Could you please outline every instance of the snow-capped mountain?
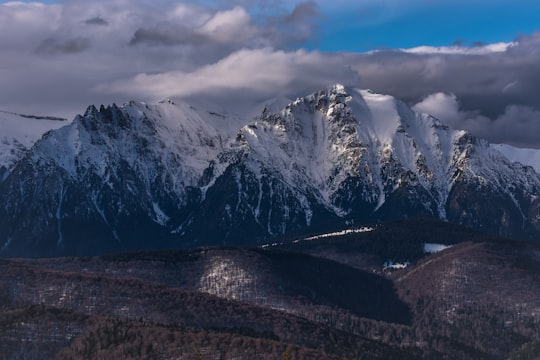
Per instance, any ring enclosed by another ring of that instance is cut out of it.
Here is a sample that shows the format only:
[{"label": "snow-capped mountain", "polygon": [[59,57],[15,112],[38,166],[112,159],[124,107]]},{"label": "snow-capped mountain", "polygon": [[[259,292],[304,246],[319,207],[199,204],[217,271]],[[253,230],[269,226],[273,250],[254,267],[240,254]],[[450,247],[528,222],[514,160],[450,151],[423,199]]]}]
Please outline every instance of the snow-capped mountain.
[{"label": "snow-capped mountain", "polygon": [[7,175],[8,171],[22,158],[25,151],[27,150],[49,130],[57,129],[67,124],[65,119],[43,116],[23,115],[4,111],[0,111],[0,180],[4,179]]},{"label": "snow-capped mountain", "polygon": [[537,173],[540,173],[540,150],[536,149],[524,148],[520,148],[505,144],[492,144],[491,146],[504,154],[509,160],[533,167]]},{"label": "snow-capped mountain", "polygon": [[167,101],[152,106],[134,103],[97,109],[92,106],[69,125],[48,133],[20,159],[0,184],[0,254],[32,256],[100,253],[108,251],[163,247],[183,247],[207,244],[256,244],[270,237],[301,231],[332,229],[345,221],[361,223],[420,215],[431,215],[506,236],[531,237],[540,231],[540,177],[532,168],[512,162],[494,147],[464,131],[451,130],[429,115],[417,113],[393,97],[337,85],[293,101],[280,111],[274,111],[275,105],[269,106],[256,118],[249,121],[179,103]]},{"label": "snow-capped mountain", "polygon": [[[265,113],[256,121],[242,128],[234,143],[243,153],[242,161],[232,167],[236,172],[237,186],[238,196],[231,201],[245,218],[247,214],[271,235],[296,230],[286,226],[302,225],[307,228],[327,221],[328,217],[359,219],[363,221],[374,221],[426,214],[508,236],[523,236],[532,231],[530,222],[538,223],[537,213],[540,178],[532,169],[510,161],[484,140],[476,138],[464,131],[451,130],[429,115],[416,113],[403,103],[390,96],[376,94],[365,90],[347,89],[338,85],[326,91],[321,91],[297,100],[278,113]],[[276,203],[261,212],[264,197],[274,193],[285,194],[294,201],[285,201],[289,206]],[[274,221],[276,208],[284,208],[281,221]],[[287,189],[276,191],[270,182]]]}]

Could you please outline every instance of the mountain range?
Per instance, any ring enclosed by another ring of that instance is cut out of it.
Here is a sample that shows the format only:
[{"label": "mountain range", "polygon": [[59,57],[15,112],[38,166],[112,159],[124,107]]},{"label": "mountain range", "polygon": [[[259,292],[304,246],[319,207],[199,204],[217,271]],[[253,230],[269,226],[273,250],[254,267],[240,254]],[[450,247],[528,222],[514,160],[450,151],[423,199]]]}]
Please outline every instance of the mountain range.
[{"label": "mountain range", "polygon": [[[38,121],[51,130],[24,143],[4,134],[0,172],[0,256],[44,257],[67,255],[91,255],[130,250],[166,248],[184,248],[207,245],[261,245],[274,239],[309,232],[322,232],[424,215],[467,226],[497,235],[520,239],[537,239],[540,232],[540,176],[535,168],[515,161],[523,158],[520,151],[507,146],[495,146],[462,130],[451,129],[432,116],[415,112],[407,105],[391,96],[336,85],[292,101],[281,110],[269,105],[255,118],[246,119],[170,100],[153,105],[131,102],[118,106],[91,106],[71,122],[35,117],[25,120]],[[538,151],[528,150],[529,159],[537,159]]]}]

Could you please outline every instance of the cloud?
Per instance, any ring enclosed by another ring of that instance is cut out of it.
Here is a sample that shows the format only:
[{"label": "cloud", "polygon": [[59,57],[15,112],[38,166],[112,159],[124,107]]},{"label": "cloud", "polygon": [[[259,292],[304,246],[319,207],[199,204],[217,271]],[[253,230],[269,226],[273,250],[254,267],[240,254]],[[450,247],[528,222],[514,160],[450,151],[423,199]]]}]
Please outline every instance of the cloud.
[{"label": "cloud", "polygon": [[453,94],[437,93],[428,96],[413,107],[417,111],[431,114],[452,127],[456,129],[464,129],[469,131],[475,135],[484,138],[493,143],[505,143],[519,147],[540,148],[538,140],[538,134],[540,134],[540,111],[531,107],[519,105],[510,105],[505,108],[502,114],[493,119],[483,116],[476,111],[465,111],[461,108],[457,97]]},{"label": "cloud", "polygon": [[317,8],[317,3],[314,1],[308,1],[297,4],[293,10],[289,15],[285,17],[284,22],[287,23],[296,23],[308,20],[309,22],[312,18],[316,18],[319,14]]},{"label": "cloud", "polygon": [[308,41],[315,42],[317,37],[317,23],[321,22],[323,18],[319,11],[318,4],[314,1],[308,1],[299,3],[293,8],[291,12],[285,15],[279,16],[274,19],[274,25],[277,32],[279,33],[278,38],[282,38],[280,44],[286,47],[288,45],[297,46]]},{"label": "cloud", "polygon": [[488,140],[496,142],[493,137],[489,136],[485,137],[487,132],[483,130],[486,126],[488,129],[492,120],[482,115],[477,111],[467,111],[462,108],[459,100],[455,94],[438,92],[427,96],[421,101],[413,106],[413,109],[419,112],[427,113],[437,118],[442,122],[450,126],[455,129],[462,129],[471,131],[475,135],[488,138]]},{"label": "cloud", "polygon": [[[294,98],[338,82],[392,95],[433,114],[455,127],[464,127],[492,141],[540,147],[540,138],[536,139],[540,108],[540,32],[521,36],[510,43],[464,45],[459,41],[448,47],[421,47],[405,50],[389,49],[368,53],[325,53],[300,49],[314,46],[328,24],[340,21],[336,14],[348,5],[348,12],[375,11],[374,21],[384,20],[385,15],[376,12],[380,7],[410,12],[396,0],[368,0],[359,4],[344,0],[330,2],[316,1],[210,0],[198,2],[183,2],[136,0],[64,0],[56,4],[11,2],[0,4],[0,79],[0,110],[71,117],[91,103],[121,103],[130,99],[152,101],[167,97],[214,101],[238,113],[258,102],[280,95]],[[423,1],[413,1],[415,7]]]},{"label": "cloud", "polygon": [[460,109],[457,97],[453,94],[449,94],[438,92],[428,96],[420,102],[414,105],[413,108],[417,111],[430,114],[446,123],[459,127],[458,124],[464,116]]},{"label": "cloud", "polygon": [[[201,46],[207,43],[245,44],[257,34],[257,32],[251,23],[251,18],[243,8],[236,7],[232,9],[224,11],[218,11],[207,18],[207,20],[198,26],[190,28],[180,23],[175,23],[171,22],[159,24],[151,28],[138,28],[130,41],[130,45],[135,45],[145,43],[153,45],[192,45]],[[176,17],[184,18],[185,7],[178,8],[175,9]]]},{"label": "cloud", "polygon": [[407,49],[400,49],[401,51],[413,54],[436,55],[444,54],[451,55],[449,54],[460,55],[488,55],[494,53],[502,53],[517,45],[517,42],[504,43],[504,42],[492,44],[483,44],[470,47],[463,46],[460,41],[456,41],[453,46],[443,46],[439,47],[427,46],[423,46]]},{"label": "cloud", "polygon": [[500,44],[492,45],[485,45],[481,48],[472,48],[455,46],[451,53],[424,51],[419,53],[390,50],[379,51],[366,54],[351,54],[349,60],[361,78],[363,86],[379,92],[390,93],[410,103],[415,103],[435,92],[453,93],[460,99],[461,105],[467,111],[479,110],[483,115],[494,118],[502,114],[509,105],[522,105],[534,108],[538,107],[538,84],[540,84],[540,50],[540,32],[528,36],[521,37],[505,47]]},{"label": "cloud", "polygon": [[60,21],[62,14],[62,7],[59,5],[49,5],[47,6],[37,3],[9,2],[7,3],[0,3],[0,45],[3,52],[12,50],[21,51],[25,50],[29,44],[35,45],[37,39],[42,39],[44,34],[48,34],[52,33]]},{"label": "cloud", "polygon": [[227,105],[231,110],[241,103],[247,104],[259,102],[278,95],[290,96],[294,97],[320,88],[324,88],[336,82],[340,82],[351,85],[355,75],[353,71],[347,67],[341,66],[341,58],[337,56],[332,57],[316,52],[300,50],[293,52],[264,48],[251,50],[245,49],[235,52],[215,63],[201,67],[192,72],[173,71],[156,74],[141,73],[131,78],[119,80],[98,86],[99,91],[122,94],[128,93],[136,97],[156,99],[174,97],[191,98],[203,96]]},{"label": "cloud", "polygon": [[[505,109],[504,113],[493,122],[489,123],[487,127],[477,129],[479,134],[483,133],[485,137],[489,137],[492,142],[501,143],[506,143],[520,147],[540,148],[538,136],[540,133],[540,110],[526,106],[514,105],[510,105]],[[478,124],[473,124],[478,128]]]},{"label": "cloud", "polygon": [[269,46],[285,48],[303,43],[313,35],[315,26],[314,20],[318,17],[317,6],[315,2],[310,1],[297,4],[291,11],[257,18],[255,22],[253,16],[240,6],[222,10],[213,10],[201,7],[196,8],[192,5],[177,5],[173,11],[173,15],[151,26],[146,25],[136,30],[129,43],[133,45],[146,44],[151,45],[174,46],[187,45],[201,47],[208,44],[226,47],[230,52],[244,48],[265,47]]},{"label": "cloud", "polygon": [[219,42],[243,42],[253,37],[256,33],[256,32],[251,23],[251,18],[245,9],[237,6],[232,9],[223,11],[218,11],[206,22],[197,30],[201,33]]},{"label": "cloud", "polygon": [[60,39],[48,38],[42,41],[37,48],[36,51],[41,54],[53,55],[60,54],[70,54],[82,52],[90,47],[90,40],[86,38],[82,37],[76,37],[69,39]]},{"label": "cloud", "polygon": [[183,45],[187,44],[196,45],[201,45],[209,40],[206,37],[200,34],[196,34],[181,26],[162,25],[162,26],[151,28],[145,28],[137,29],[134,34],[129,43],[131,45],[145,44],[156,45],[163,45],[167,46],[174,45]]},{"label": "cloud", "polygon": [[104,19],[98,16],[91,18],[84,21],[85,24],[90,25],[107,26],[109,23]]}]

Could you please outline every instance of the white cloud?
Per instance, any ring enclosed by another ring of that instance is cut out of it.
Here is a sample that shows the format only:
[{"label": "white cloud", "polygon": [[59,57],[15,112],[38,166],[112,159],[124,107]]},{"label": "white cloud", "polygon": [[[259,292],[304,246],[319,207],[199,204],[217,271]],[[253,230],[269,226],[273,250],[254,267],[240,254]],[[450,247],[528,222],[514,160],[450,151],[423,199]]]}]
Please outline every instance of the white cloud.
[{"label": "white cloud", "polygon": [[490,136],[486,136],[484,129],[490,129],[491,120],[475,111],[466,111],[461,108],[459,101],[455,94],[439,93],[430,94],[420,102],[414,105],[413,109],[419,112],[427,113],[437,118],[442,122],[456,129],[463,129],[471,131],[475,135],[485,137],[489,140],[493,141]]},{"label": "white cloud", "polygon": [[501,42],[499,43],[489,44],[478,46],[469,47],[465,46],[443,46],[439,47],[427,46],[421,46],[408,49],[399,49],[402,51],[407,53],[427,55],[441,54],[448,55],[488,55],[494,53],[501,53],[505,52],[512,47],[518,44],[515,42]]},{"label": "white cloud", "polygon": [[252,26],[250,17],[246,10],[237,6],[230,10],[222,11],[218,11],[213,16],[196,31],[220,42],[243,42],[253,37],[256,33],[256,29]]},{"label": "white cloud", "polygon": [[320,87],[325,87],[335,82],[343,82],[347,83],[354,79],[354,74],[349,68],[341,66],[341,59],[337,57],[330,57],[317,52],[309,52],[302,50],[291,52],[263,48],[251,50],[245,49],[237,51],[215,63],[201,67],[192,72],[173,71],[156,74],[142,73],[128,79],[118,80],[108,84],[99,85],[99,90],[114,93],[129,93],[137,97],[148,98],[189,97],[203,95],[230,100],[231,97],[243,97],[255,101],[260,101],[278,95],[298,95],[302,91],[311,91]]},{"label": "white cloud", "polygon": [[166,13],[166,16],[168,20],[177,22],[184,25],[188,27],[199,27],[209,20],[212,16],[210,9],[201,5],[186,3],[179,3],[174,6],[171,11]]},{"label": "white cloud", "polygon": [[457,98],[454,94],[449,94],[438,92],[428,96],[413,107],[415,110],[423,113],[427,113],[449,124],[455,123],[464,117],[460,113],[459,104]]}]

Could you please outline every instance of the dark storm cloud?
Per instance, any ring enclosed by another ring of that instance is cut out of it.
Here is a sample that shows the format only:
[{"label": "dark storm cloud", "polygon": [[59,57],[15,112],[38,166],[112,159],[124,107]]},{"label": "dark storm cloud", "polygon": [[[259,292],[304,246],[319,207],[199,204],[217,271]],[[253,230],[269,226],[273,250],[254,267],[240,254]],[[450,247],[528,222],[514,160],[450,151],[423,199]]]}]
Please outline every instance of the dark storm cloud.
[{"label": "dark storm cloud", "polygon": [[507,106],[502,114],[494,118],[489,118],[480,114],[478,111],[467,111],[462,109],[458,100],[454,94],[437,93],[428,96],[419,103],[414,106],[415,110],[431,114],[442,120],[453,128],[460,129],[466,129],[478,136],[485,138],[494,143],[505,143],[520,147],[525,147],[540,148],[538,141],[538,134],[540,134],[540,111],[528,106],[514,105]]},{"label": "dark storm cloud", "polygon": [[505,51],[480,53],[474,53],[475,48],[464,48],[459,52],[449,54],[435,53],[418,54],[399,51],[381,51],[376,53],[350,56],[350,60],[361,78],[363,87],[369,87],[376,91],[392,94],[411,103],[416,102],[432,93],[439,92],[453,93],[460,99],[461,105],[465,110],[479,110],[482,114],[493,117],[501,115],[510,104],[537,107],[540,103],[539,91],[540,83],[540,32],[529,36],[523,37]]},{"label": "dark storm cloud", "polygon": [[[426,54],[422,55],[399,52],[384,52],[359,57],[355,67],[362,78],[363,86],[372,88],[377,91],[390,93],[412,104],[421,100],[420,109],[435,114],[454,128],[466,129],[493,142],[504,142],[519,146],[540,148],[540,97],[540,31],[528,36],[522,36],[505,51],[482,54],[468,54],[466,48],[462,54]],[[441,91],[448,96],[440,95]]]},{"label": "dark storm cloud", "polygon": [[278,16],[273,20],[276,20],[272,27],[277,33],[276,38],[280,40],[275,42],[285,48],[301,46],[307,42],[312,42],[316,41],[317,35],[317,22],[322,19],[322,17],[318,9],[317,3],[313,1],[308,1],[297,4],[290,13]]},{"label": "dark storm cloud", "polygon": [[284,22],[287,23],[296,23],[301,21],[310,20],[318,16],[319,14],[317,8],[317,4],[313,1],[308,1],[297,4],[291,13],[285,17]]},{"label": "dark storm cloud", "polygon": [[162,26],[151,28],[141,28],[136,30],[129,43],[131,45],[145,44],[170,46],[185,45],[202,45],[210,41],[210,38],[201,34],[197,34],[187,28],[179,26],[162,25]]},{"label": "dark storm cloud", "polygon": [[95,17],[85,20],[84,22],[85,24],[90,25],[106,26],[109,24],[106,20],[98,16],[99,17]]},{"label": "dark storm cloud", "polygon": [[476,133],[497,143],[508,143],[520,147],[540,148],[539,138],[540,130],[540,110],[531,107],[515,105],[511,105],[506,108],[504,113],[493,121],[484,124],[488,126],[479,126],[483,123],[474,123],[470,124],[471,131]]},{"label": "dark storm cloud", "polygon": [[73,54],[82,52],[86,50],[90,47],[90,39],[83,37],[77,37],[73,38],[67,39],[62,39],[48,38],[42,41],[37,48],[36,51],[41,54],[53,55],[60,54]]}]

